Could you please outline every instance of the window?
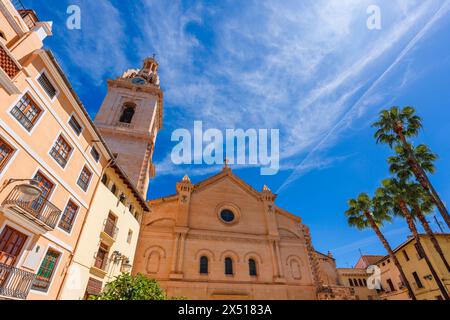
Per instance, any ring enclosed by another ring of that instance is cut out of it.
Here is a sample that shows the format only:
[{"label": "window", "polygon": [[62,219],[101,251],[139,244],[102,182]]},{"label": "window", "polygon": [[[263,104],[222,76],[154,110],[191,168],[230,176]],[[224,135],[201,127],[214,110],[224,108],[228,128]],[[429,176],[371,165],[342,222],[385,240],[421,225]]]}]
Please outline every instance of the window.
[{"label": "window", "polygon": [[352,288],[354,285],[352,279],[349,279],[349,284]]},{"label": "window", "polygon": [[364,285],[361,279],[358,279],[359,286],[363,287]]},{"label": "window", "polygon": [[225,264],[225,274],[228,275],[233,275],[233,262],[231,258],[227,257],[224,262]]},{"label": "window", "polygon": [[102,177],[101,182],[105,185],[107,185],[108,179],[107,175],[105,173]]},{"label": "window", "polygon": [[363,283],[365,287],[367,287],[367,283],[366,279],[363,279]]},{"label": "window", "polygon": [[12,155],[13,153],[13,148],[7,143],[2,139],[0,137],[0,172],[6,164]]},{"label": "window", "polygon": [[415,280],[416,284],[418,288],[424,288],[424,287],[417,273],[415,272],[412,273],[412,274]]},{"label": "window", "polygon": [[36,199],[32,201],[31,208],[36,212],[40,212],[43,208],[49,198],[52,191],[53,191],[54,185],[54,184],[39,171],[40,172],[37,172],[33,179],[37,181],[38,181],[40,189],[41,189],[41,195]]},{"label": "window", "polygon": [[133,215],[134,208],[132,204],[131,205],[130,203],[129,208],[130,213],[132,213]]},{"label": "window", "polygon": [[55,88],[52,84],[49,79],[44,72],[38,78],[37,80],[48,96],[52,99],[55,97],[57,92]]},{"label": "window", "polygon": [[126,123],[130,124],[135,113],[135,105],[130,103],[124,105],[123,108],[122,114],[119,120],[119,122],[124,123]]},{"label": "window", "polygon": [[256,261],[253,259],[249,259],[249,275],[252,276],[257,276],[257,272]]},{"label": "window", "polygon": [[354,284],[356,287],[359,286],[357,279],[353,279]]},{"label": "window", "polygon": [[70,233],[75,219],[78,212],[79,208],[74,202],[70,201],[69,201],[62,216],[58,226],[65,231],[69,233]]},{"label": "window", "polygon": [[408,261],[410,260],[410,259],[406,251],[404,249],[402,252],[407,262]]},{"label": "window", "polygon": [[117,233],[116,222],[117,224],[117,217],[115,216],[111,213],[109,213],[107,218],[105,221],[104,232],[108,234],[110,237],[115,238],[115,237]]},{"label": "window", "polygon": [[221,211],[220,216],[223,221],[229,223],[233,222],[234,218],[235,220],[235,216],[234,214],[231,210],[227,209],[225,209]]},{"label": "window", "polygon": [[[28,237],[10,226],[6,225],[3,229],[0,235],[0,264],[9,266],[13,266],[19,257],[20,254],[27,238]],[[4,273],[0,275],[0,285],[2,282],[3,276],[5,276],[4,271],[1,272]]]},{"label": "window", "polygon": [[76,120],[74,116],[71,116],[70,121],[69,119],[69,124],[72,128],[78,137],[81,133],[82,131],[82,128],[78,121]]},{"label": "window", "polygon": [[387,282],[390,289],[390,291],[395,291],[395,288],[391,279],[387,279]]},{"label": "window", "polygon": [[66,165],[71,153],[73,149],[72,148],[62,136],[60,135],[54,145],[50,152],[51,155],[62,168],[65,168]]},{"label": "window", "polygon": [[87,191],[92,175],[92,174],[85,166],[82,171],[78,180],[77,183],[82,189],[82,190]]},{"label": "window", "polygon": [[33,127],[37,121],[42,111],[37,105],[31,98],[28,94],[25,94],[13,108],[11,111],[11,113],[19,122],[26,130],[30,131]]},{"label": "window", "polygon": [[422,249],[418,243],[415,243],[414,245],[418,254],[419,260],[423,259],[424,257],[422,250]]},{"label": "window", "polygon": [[91,154],[93,158],[96,162],[98,162],[100,158],[100,154],[98,152],[95,148],[96,147],[92,147],[91,150]]},{"label": "window", "polygon": [[99,269],[104,270],[106,269],[108,260],[108,256],[109,248],[105,245],[102,243],[99,248],[95,257],[94,262],[94,266]]},{"label": "window", "polygon": [[32,289],[47,292],[49,288],[51,280],[58,262],[61,254],[49,248],[43,260],[39,269],[35,280],[32,286]]},{"label": "window", "polygon": [[4,39],[5,40],[6,40],[6,36],[5,36],[4,32],[0,31],[0,37]]},{"label": "window", "polygon": [[200,271],[199,269],[200,274],[208,274],[208,258],[206,256],[202,256],[200,259],[200,263],[199,267]]},{"label": "window", "polygon": [[117,191],[117,188],[115,184],[113,184],[111,188],[111,192],[115,195]]},{"label": "window", "polygon": [[132,239],[133,233],[134,232],[130,229],[128,232],[127,239],[127,243],[128,243],[130,244]]}]

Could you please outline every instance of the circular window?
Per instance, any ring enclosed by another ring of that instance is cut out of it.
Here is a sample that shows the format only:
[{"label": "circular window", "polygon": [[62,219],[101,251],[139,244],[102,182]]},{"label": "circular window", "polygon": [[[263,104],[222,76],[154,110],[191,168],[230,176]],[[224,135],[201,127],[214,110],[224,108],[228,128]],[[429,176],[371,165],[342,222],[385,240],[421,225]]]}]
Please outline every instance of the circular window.
[{"label": "circular window", "polygon": [[235,214],[230,210],[229,209],[225,209],[221,211],[220,216],[222,220],[228,223],[229,223],[233,222],[235,218]]}]

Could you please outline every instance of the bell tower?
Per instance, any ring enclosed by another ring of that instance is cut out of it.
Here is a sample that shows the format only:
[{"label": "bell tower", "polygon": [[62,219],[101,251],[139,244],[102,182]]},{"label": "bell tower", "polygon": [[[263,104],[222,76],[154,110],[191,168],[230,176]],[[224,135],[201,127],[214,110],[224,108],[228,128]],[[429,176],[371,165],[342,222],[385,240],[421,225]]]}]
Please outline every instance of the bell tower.
[{"label": "bell tower", "polygon": [[145,199],[149,181],[155,175],[155,171],[152,159],[157,133],[162,126],[163,96],[159,83],[158,64],[154,57],[145,58],[142,69],[131,69],[123,73],[123,75],[114,80],[107,80],[108,91],[105,98],[95,118],[94,122],[103,137],[111,149],[117,156],[117,161]]}]

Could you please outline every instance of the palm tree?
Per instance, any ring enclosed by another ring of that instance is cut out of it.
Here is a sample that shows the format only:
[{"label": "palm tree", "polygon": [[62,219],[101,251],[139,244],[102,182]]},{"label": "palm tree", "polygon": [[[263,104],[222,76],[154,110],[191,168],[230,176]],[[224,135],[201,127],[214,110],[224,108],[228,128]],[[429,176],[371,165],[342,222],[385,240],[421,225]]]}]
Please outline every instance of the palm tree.
[{"label": "palm tree", "polygon": [[401,110],[397,107],[393,107],[389,110],[384,110],[380,112],[380,119],[371,126],[378,128],[375,134],[377,143],[387,143],[391,148],[395,145],[400,144],[404,149],[407,155],[408,163],[411,170],[422,187],[429,192],[438,209],[450,229],[450,216],[445,206],[430,181],[425,171],[427,169],[421,166],[417,159],[411,144],[406,139],[416,137],[422,127],[421,118],[415,114],[415,109],[411,107],[406,107]]},{"label": "palm tree", "polygon": [[409,282],[406,277],[402,268],[394,252],[386,239],[380,230],[380,226],[382,226],[384,221],[389,221],[392,219],[381,206],[381,203],[376,200],[372,200],[366,193],[361,193],[357,199],[350,199],[348,202],[349,209],[344,213],[348,218],[348,224],[361,230],[371,227],[379,238],[398,270],[402,281],[405,285],[412,300],[416,300],[416,298]]},{"label": "palm tree", "polygon": [[[450,266],[446,259],[442,249],[435,236],[428,222],[425,217],[425,215],[433,212],[434,206],[435,205],[429,193],[425,192],[421,186],[417,184],[412,184],[412,191],[416,194],[411,199],[411,214],[420,221],[425,231],[426,232],[447,269],[450,273]],[[390,166],[390,172],[397,175],[399,179],[408,180],[412,174],[409,168],[407,151],[400,145],[395,148],[397,155],[388,158],[388,162]],[[437,159],[437,156],[430,151],[426,145],[420,145],[412,150],[421,167],[428,172],[434,172],[434,168],[433,161]]]},{"label": "palm tree", "polygon": [[416,201],[416,196],[415,185],[395,178],[387,179],[382,182],[383,187],[379,188],[376,192],[377,197],[383,204],[384,208],[389,208],[389,212],[393,215],[402,217],[406,219],[409,228],[416,242],[418,252],[425,260],[429,268],[431,273],[437,284],[445,300],[450,300],[450,297],[444,285],[438,275],[428,256],[423,248],[421,241],[420,236],[414,223],[414,219],[408,207],[412,203]]}]

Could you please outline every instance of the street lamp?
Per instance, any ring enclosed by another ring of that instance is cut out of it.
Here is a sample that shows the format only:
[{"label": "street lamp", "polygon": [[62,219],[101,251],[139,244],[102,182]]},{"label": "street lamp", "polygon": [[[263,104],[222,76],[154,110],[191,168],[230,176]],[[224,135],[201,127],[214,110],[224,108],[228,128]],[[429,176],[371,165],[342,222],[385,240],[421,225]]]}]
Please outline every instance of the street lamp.
[{"label": "street lamp", "polygon": [[10,179],[6,181],[5,181],[0,192],[0,193],[9,185],[13,183],[20,182],[30,182],[28,183],[23,183],[17,186],[17,188],[21,193],[21,200],[25,202],[32,201],[36,199],[41,196],[42,192],[42,191],[39,186],[39,182],[33,179]]}]

